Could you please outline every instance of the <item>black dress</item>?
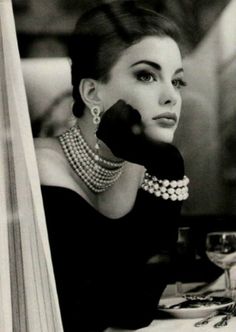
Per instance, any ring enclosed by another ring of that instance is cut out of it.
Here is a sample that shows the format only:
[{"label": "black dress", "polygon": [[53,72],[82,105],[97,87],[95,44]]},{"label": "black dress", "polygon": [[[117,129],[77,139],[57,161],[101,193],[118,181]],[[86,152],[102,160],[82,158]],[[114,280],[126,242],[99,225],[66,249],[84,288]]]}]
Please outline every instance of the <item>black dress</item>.
[{"label": "black dress", "polygon": [[131,212],[119,219],[110,219],[100,214],[87,203],[82,197],[72,190],[60,187],[50,186],[42,186],[42,190],[53,263],[62,317],[65,332],[86,331],[101,331],[110,326],[134,329],[148,325],[155,318],[157,304],[161,294],[171,275],[171,264],[166,262],[161,264],[147,264],[148,259],[158,253],[166,253],[171,256],[176,240],[178,218],[180,214],[180,202],[165,201],[140,189],[138,192],[136,202]]}]

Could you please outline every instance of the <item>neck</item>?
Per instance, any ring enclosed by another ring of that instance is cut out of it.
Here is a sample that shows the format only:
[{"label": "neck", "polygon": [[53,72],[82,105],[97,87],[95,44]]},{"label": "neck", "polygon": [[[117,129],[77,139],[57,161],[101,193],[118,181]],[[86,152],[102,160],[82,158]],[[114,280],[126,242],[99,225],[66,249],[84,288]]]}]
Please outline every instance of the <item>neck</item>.
[{"label": "neck", "polygon": [[74,125],[72,128],[59,136],[59,140],[66,157],[71,167],[74,171],[84,182],[93,192],[98,193],[102,192],[106,190],[116,182],[119,178],[122,172],[124,164],[124,160],[116,162],[103,158],[99,155],[93,151],[84,138],[79,127]]},{"label": "neck", "polygon": [[[94,149],[96,142],[96,126],[93,124],[92,119],[90,113],[85,111],[85,113],[82,117],[77,120],[77,125],[78,125],[85,140],[90,147],[94,150]],[[99,151],[99,155],[104,158],[110,160],[116,161],[121,160],[115,156],[105,143],[103,143],[100,139],[99,141],[99,147],[100,147]]]},{"label": "neck", "polygon": [[[73,176],[75,181],[80,185],[86,200],[98,211],[102,214],[112,219],[120,218],[130,211],[134,204],[138,189],[140,186],[144,172],[144,168],[138,165],[126,162],[122,169],[121,175],[106,190],[96,193],[89,189],[83,176],[77,176],[78,172],[75,172]],[[90,122],[86,122],[84,118],[77,120],[82,131],[83,128],[83,137],[92,148],[95,144],[95,138],[93,134],[95,128],[91,126]],[[104,144],[101,155],[106,159],[115,163],[117,159]]]}]

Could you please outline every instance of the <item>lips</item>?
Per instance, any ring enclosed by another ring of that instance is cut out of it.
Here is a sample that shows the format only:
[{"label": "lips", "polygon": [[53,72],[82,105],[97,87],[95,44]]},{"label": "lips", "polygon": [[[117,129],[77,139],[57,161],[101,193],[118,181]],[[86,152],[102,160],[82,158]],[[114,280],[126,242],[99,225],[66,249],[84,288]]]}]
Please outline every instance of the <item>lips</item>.
[{"label": "lips", "polygon": [[167,112],[165,112],[153,117],[152,120],[157,121],[159,125],[161,125],[165,127],[170,127],[175,126],[175,125],[177,121],[177,117],[175,113]]}]

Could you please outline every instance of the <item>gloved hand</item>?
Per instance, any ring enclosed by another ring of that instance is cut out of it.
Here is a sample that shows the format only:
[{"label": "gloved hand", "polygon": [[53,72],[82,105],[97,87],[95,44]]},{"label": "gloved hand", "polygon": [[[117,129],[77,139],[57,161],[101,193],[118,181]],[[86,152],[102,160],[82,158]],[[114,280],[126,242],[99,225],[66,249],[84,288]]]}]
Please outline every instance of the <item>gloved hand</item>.
[{"label": "gloved hand", "polygon": [[107,145],[115,156],[131,162],[145,166],[149,173],[156,176],[160,179],[166,179],[173,180],[182,179],[184,175],[184,161],[178,149],[172,144],[160,142],[155,142],[149,139],[145,134],[145,129],[142,123],[140,113],[122,100],[119,100],[106,111],[103,115],[96,133],[97,137]]}]

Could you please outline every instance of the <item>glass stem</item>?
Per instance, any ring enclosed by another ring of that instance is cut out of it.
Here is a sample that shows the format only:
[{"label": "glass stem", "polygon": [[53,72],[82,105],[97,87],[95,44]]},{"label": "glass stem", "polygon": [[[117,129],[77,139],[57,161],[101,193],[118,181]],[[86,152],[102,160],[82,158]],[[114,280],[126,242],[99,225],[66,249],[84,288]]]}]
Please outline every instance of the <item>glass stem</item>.
[{"label": "glass stem", "polygon": [[230,273],[230,269],[225,269],[225,285],[227,296],[230,296],[231,294],[231,289],[232,291],[231,286]]}]

